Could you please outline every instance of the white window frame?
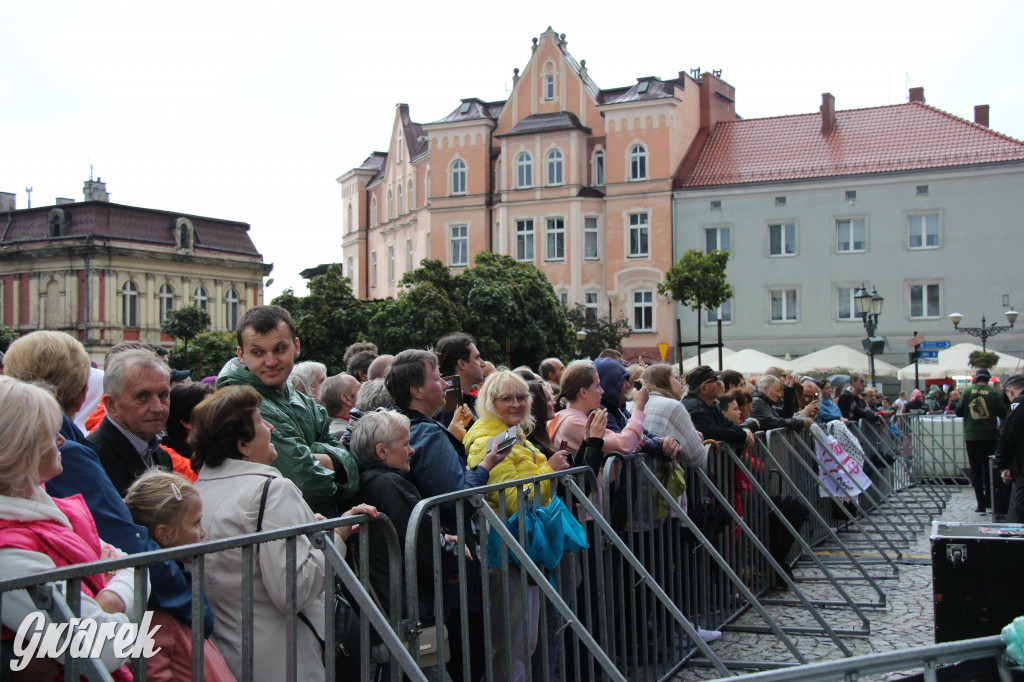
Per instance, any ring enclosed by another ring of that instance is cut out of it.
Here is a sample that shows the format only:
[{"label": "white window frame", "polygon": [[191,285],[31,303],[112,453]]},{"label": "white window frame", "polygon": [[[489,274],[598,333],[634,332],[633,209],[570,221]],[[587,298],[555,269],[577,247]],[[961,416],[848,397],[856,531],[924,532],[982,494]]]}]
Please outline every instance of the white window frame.
[{"label": "white window frame", "polygon": [[[795,287],[778,287],[769,289],[769,306],[768,315],[769,323],[774,324],[793,324],[799,322],[799,290]],[[780,302],[780,315],[779,319],[775,319],[774,315],[773,304],[777,298]],[[789,302],[789,294],[792,293],[792,303]]]},{"label": "white window frame", "polygon": [[464,223],[458,223],[449,226],[448,230],[449,254],[449,263],[450,267],[466,267],[468,263],[469,249],[468,224]]},{"label": "white window frame", "polygon": [[[640,289],[632,291],[632,328],[633,332],[653,332],[655,329],[654,310],[654,292],[650,289]],[[637,324],[638,313],[641,317],[641,325]]]},{"label": "white window frame", "polygon": [[127,328],[139,328],[140,306],[140,294],[138,286],[132,280],[128,280],[121,286],[122,300],[122,325]]},{"label": "white window frame", "polygon": [[[908,308],[908,319],[915,320],[941,319],[943,307],[942,288],[942,284],[941,280],[917,280],[907,281],[906,285]],[[932,311],[927,310],[928,287],[935,287],[937,298],[935,309]],[[920,293],[922,297],[921,303],[922,309],[921,314],[914,315],[914,289],[920,286]]]},{"label": "white window frame", "polygon": [[546,162],[547,186],[558,186],[564,184],[564,155],[559,149],[555,148],[548,151],[546,158]]},{"label": "white window frame", "polygon": [[[768,256],[772,258],[780,258],[797,256],[798,248],[797,225],[795,220],[788,222],[777,222],[768,224]],[[780,241],[779,245],[782,250],[778,253],[773,253],[773,249],[772,238],[773,228],[780,228]],[[786,252],[787,241],[786,236],[791,231],[792,243],[792,251]]]},{"label": "white window frame", "polygon": [[376,251],[371,251],[370,256],[370,288],[377,288],[377,255]]},{"label": "white window frame", "polygon": [[193,302],[194,306],[208,312],[208,306],[209,298],[208,291],[201,284],[195,288],[193,295]]},{"label": "white window frame", "polygon": [[393,190],[389,188],[387,192],[387,220],[389,221],[395,218],[394,210],[394,197]]},{"label": "white window frame", "polygon": [[159,311],[159,321],[161,324],[166,320],[169,313],[174,310],[174,291],[172,286],[168,283],[163,283],[158,291]]},{"label": "white window frame", "polygon": [[407,238],[406,243],[407,254],[406,255],[406,271],[409,272],[415,269],[414,240],[411,238]]},{"label": "white window frame", "polygon": [[566,242],[565,219],[563,216],[554,216],[545,218],[545,251],[544,258],[546,262],[555,262],[564,261],[566,257]]},{"label": "white window frame", "polygon": [[648,158],[648,153],[646,148],[643,144],[635,143],[629,147],[627,162],[629,171],[629,181],[643,181],[648,179],[648,170],[647,166]]},{"label": "white window frame", "polygon": [[[929,250],[937,249],[942,247],[942,215],[940,211],[934,210],[930,211],[917,211],[907,214],[906,225],[906,239],[907,249],[912,251]],[[927,229],[927,217],[934,216],[936,221],[935,232],[935,244],[928,244],[927,242],[929,235]],[[921,245],[915,247],[912,243],[914,227],[913,223],[915,219],[920,219],[921,223],[921,232],[920,236],[921,240]]]},{"label": "white window frame", "polygon": [[554,101],[556,98],[556,87],[555,74],[549,72],[544,75],[544,84],[543,82],[544,91],[543,95],[544,101]]},{"label": "white window frame", "polygon": [[[837,254],[860,253],[865,253],[868,249],[868,226],[866,217],[861,216],[834,218],[835,234],[835,249]],[[859,220],[863,225],[863,244],[862,248],[856,248],[856,224]],[[844,229],[843,223],[847,224],[846,228],[849,232],[848,239],[848,248],[843,248],[842,234]]]},{"label": "white window frame", "polygon": [[395,278],[395,253],[394,244],[389,244],[387,251],[387,256],[388,260],[387,264],[388,274],[388,284],[394,284]]},{"label": "white window frame", "polygon": [[734,315],[734,299],[730,298],[720,306],[716,308],[706,308],[704,323],[707,326],[717,326],[718,315],[722,314],[722,325],[728,325],[733,323]]},{"label": "white window frame", "polygon": [[[636,211],[627,213],[627,256],[630,258],[638,258],[649,257],[650,253],[650,213],[647,211]],[[634,251],[634,232],[637,235],[636,244],[638,248]],[[646,249],[640,249],[642,240],[646,242]]]},{"label": "white window frame", "polygon": [[606,156],[603,149],[597,149],[594,154],[594,186],[599,187],[605,185],[605,174],[606,170],[605,161]]},{"label": "white window frame", "polygon": [[599,319],[600,307],[600,291],[584,291],[584,313],[586,321],[596,321]]},{"label": "white window frame", "polygon": [[239,318],[241,300],[236,290],[232,287],[227,290],[224,298],[225,308],[225,322],[228,330],[233,330],[237,326]]},{"label": "white window frame", "polygon": [[[713,250],[720,250],[728,252],[732,257],[731,236],[732,224],[728,225],[712,225],[703,227],[704,238],[702,248],[704,253],[708,254]],[[708,249],[709,235],[714,234],[715,249]],[[726,248],[722,248],[722,237],[724,232],[727,236],[726,243]]]},{"label": "white window frame", "polygon": [[410,212],[414,211],[416,207],[415,204],[415,189],[414,182],[411,178],[408,183],[408,187],[407,198]]},{"label": "white window frame", "polygon": [[[600,224],[600,220],[599,216],[584,216],[584,260],[593,261],[597,261],[601,259]],[[589,252],[592,245],[593,256]]]},{"label": "white window frame", "polygon": [[353,208],[350,200],[347,205],[346,218],[346,233],[350,234],[353,230]]},{"label": "white window frame", "polygon": [[532,156],[528,151],[524,151],[516,156],[516,183],[515,185],[517,189],[523,189],[532,187]]},{"label": "white window frame", "polygon": [[405,206],[403,189],[401,181],[397,188],[397,216],[404,215],[405,211]]},{"label": "white window frame", "polygon": [[451,196],[461,196],[467,194],[467,185],[468,165],[461,159],[454,159],[450,167]]},{"label": "white window frame", "polygon": [[379,223],[378,214],[378,205],[377,201],[376,196],[373,196],[371,200],[371,217],[372,227],[377,227]]},{"label": "white window frame", "polygon": [[[837,322],[860,322],[863,318],[857,313],[855,295],[859,287],[859,284],[850,283],[837,285],[834,289],[835,295],[835,318]],[[840,306],[847,298],[849,306],[849,316],[843,317]]]},{"label": "white window frame", "polygon": [[351,281],[349,282],[355,284],[354,259],[352,256],[348,256],[346,265],[347,265],[346,271],[343,274]]},{"label": "white window frame", "polygon": [[515,256],[516,260],[526,262],[535,262],[536,230],[535,220],[532,218],[515,219]]}]

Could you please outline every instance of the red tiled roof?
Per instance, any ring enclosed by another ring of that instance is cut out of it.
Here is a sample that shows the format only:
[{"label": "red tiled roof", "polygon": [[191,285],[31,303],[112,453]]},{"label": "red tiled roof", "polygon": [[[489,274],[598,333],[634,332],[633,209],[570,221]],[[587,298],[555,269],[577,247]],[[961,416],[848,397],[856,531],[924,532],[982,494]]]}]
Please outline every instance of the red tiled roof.
[{"label": "red tiled roof", "polygon": [[897,105],[836,112],[836,127],[829,136],[821,133],[821,114],[809,114],[719,122],[707,140],[692,171],[682,180],[681,187],[702,187],[911,170],[1024,160],[1024,143],[923,103],[911,102]]}]

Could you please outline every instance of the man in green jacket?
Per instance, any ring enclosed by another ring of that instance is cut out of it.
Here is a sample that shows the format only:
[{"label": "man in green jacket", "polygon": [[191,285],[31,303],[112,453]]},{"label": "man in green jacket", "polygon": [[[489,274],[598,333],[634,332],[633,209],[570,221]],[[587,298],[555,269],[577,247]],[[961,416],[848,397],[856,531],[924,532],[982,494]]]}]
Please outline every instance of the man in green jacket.
[{"label": "man in green jacket", "polygon": [[261,416],[275,427],[271,437],[278,456],[272,465],[298,486],[311,510],[329,517],[336,515],[357,492],[359,483],[358,467],[353,455],[329,432],[330,419],[325,409],[289,385],[288,379],[300,350],[300,340],[290,314],[283,307],[263,305],[253,308],[246,312],[237,326],[238,356],[227,362],[219,373],[215,386],[247,385],[257,390],[263,399],[260,409]]},{"label": "man in green jacket", "polygon": [[976,372],[974,384],[963,391],[956,407],[956,415],[963,418],[964,437],[971,471],[971,477],[978,505],[976,512],[985,514],[990,496],[989,456],[995,454],[999,433],[997,419],[1004,416],[1009,407],[1001,391],[989,386],[991,376],[988,370],[981,369]]}]

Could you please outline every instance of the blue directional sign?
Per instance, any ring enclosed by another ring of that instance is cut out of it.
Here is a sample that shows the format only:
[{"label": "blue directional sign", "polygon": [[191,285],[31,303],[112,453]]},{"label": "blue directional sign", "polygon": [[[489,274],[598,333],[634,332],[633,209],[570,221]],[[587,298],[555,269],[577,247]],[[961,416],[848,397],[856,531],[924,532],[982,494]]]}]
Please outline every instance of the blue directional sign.
[{"label": "blue directional sign", "polygon": [[[951,347],[951,343],[948,341],[927,341],[919,344],[919,349],[947,349]],[[926,356],[929,357],[935,357],[933,356]]]},{"label": "blue directional sign", "polygon": [[938,358],[938,350],[925,350],[917,352],[918,358]]}]

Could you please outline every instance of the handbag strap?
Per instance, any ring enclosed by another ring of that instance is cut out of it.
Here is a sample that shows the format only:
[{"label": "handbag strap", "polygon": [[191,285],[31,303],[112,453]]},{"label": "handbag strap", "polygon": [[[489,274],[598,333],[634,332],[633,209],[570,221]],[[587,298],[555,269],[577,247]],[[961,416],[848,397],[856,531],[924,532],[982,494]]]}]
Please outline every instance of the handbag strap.
[{"label": "handbag strap", "polygon": [[263,487],[261,497],[257,521],[256,532],[261,532],[262,530],[263,521],[268,493],[270,485],[275,478],[271,476],[267,476],[265,483]]}]

